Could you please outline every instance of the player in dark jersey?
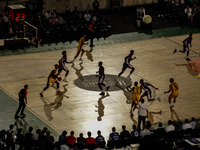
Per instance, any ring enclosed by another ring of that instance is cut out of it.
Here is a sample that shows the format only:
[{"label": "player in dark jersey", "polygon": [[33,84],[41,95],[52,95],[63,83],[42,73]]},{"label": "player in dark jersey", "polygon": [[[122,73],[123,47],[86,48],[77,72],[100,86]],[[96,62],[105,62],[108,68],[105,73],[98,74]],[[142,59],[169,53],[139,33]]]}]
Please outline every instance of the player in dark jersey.
[{"label": "player in dark jersey", "polygon": [[59,60],[59,68],[58,72],[56,76],[59,76],[62,71],[63,70],[67,71],[66,72],[65,76],[63,80],[63,81],[67,82],[66,79],[67,76],[69,72],[68,68],[65,66],[65,63],[71,63],[73,62],[68,62],[67,60],[67,56],[66,51],[63,51],[62,53],[63,57]]},{"label": "player in dark jersey", "polygon": [[53,83],[57,84],[57,93],[58,95],[60,91],[59,90],[59,84],[57,80],[57,78],[58,78],[56,74],[57,70],[59,67],[60,66],[56,64],[55,66],[54,64],[55,67],[50,73],[47,79],[47,85],[46,86],[40,94],[40,97],[43,97],[43,92],[48,89],[51,83]]},{"label": "player in dark jersey", "polygon": [[189,51],[190,53],[189,48],[189,43],[191,48],[192,46],[192,44],[191,43],[193,38],[192,37],[192,32],[191,34],[190,32],[189,37],[186,38],[183,42],[183,50],[179,50],[175,49],[173,53],[173,54],[177,52],[180,52],[185,53],[187,50],[186,56],[186,60],[191,61],[191,59],[189,59],[188,55],[189,57]]},{"label": "player in dark jersey", "polygon": [[118,77],[122,76],[120,75],[123,74],[126,69],[129,68],[131,69],[130,74],[126,77],[131,80],[130,76],[133,72],[135,69],[130,63],[131,60],[136,59],[136,57],[132,58],[133,54],[134,54],[134,50],[131,50],[129,55],[125,57],[125,61],[123,65],[122,71],[118,74]]},{"label": "player in dark jersey", "polygon": [[144,96],[147,96],[148,101],[152,101],[157,100],[161,101],[160,97],[155,98],[157,99],[152,98],[151,93],[151,89],[148,87],[150,86],[157,90],[159,89],[155,87],[151,84],[144,82],[144,81],[142,78],[140,81],[141,86],[140,87],[140,92],[142,92],[142,89],[145,91],[140,98],[139,102],[140,100],[141,102],[141,98],[142,100]]},{"label": "player in dark jersey", "polygon": [[[16,119],[18,119],[21,115],[21,117],[25,117],[24,110],[26,106],[27,102],[27,97],[28,91],[27,93],[28,85],[24,85],[24,89],[21,89],[18,95],[19,97],[19,105],[14,117]],[[20,116],[18,116],[18,114],[21,110]]]},{"label": "player in dark jersey", "polygon": [[104,64],[100,61],[98,64],[99,68],[99,71],[95,72],[100,74],[95,76],[98,77],[99,77],[98,85],[101,91],[102,92],[98,95],[105,95],[105,92],[103,90],[102,85],[106,87],[106,90],[107,92],[110,87],[111,86],[107,86],[104,82],[105,75],[104,72],[104,67],[101,65]]}]

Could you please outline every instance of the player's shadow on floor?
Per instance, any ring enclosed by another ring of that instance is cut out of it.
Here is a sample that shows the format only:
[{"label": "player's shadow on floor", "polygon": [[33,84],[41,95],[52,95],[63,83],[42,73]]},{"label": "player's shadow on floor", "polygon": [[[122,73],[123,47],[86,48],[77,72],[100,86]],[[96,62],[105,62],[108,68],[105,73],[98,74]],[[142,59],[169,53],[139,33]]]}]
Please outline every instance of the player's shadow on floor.
[{"label": "player's shadow on floor", "polygon": [[83,62],[81,62],[80,64],[79,62],[80,68],[80,69],[75,68],[73,64],[72,68],[76,71],[75,72],[79,79],[83,82],[84,78],[83,80],[83,74],[82,76],[81,72],[84,68],[82,65]]},{"label": "player's shadow on floor", "polygon": [[176,64],[175,62],[175,65],[179,67],[180,66],[185,66],[187,69],[189,74],[191,74],[193,76],[198,76],[200,74],[196,72],[189,67],[189,64]]},{"label": "player's shadow on floor", "polygon": [[154,115],[161,115],[162,113],[161,109],[160,111],[156,112],[153,112],[149,111],[148,116],[148,121],[150,121],[152,125],[160,123],[158,122],[154,122]]},{"label": "player's shadow on floor", "polygon": [[[172,121],[176,121],[181,122],[180,118],[179,117],[175,110],[174,110],[172,111],[171,112],[171,119]],[[176,119],[174,117],[175,115]]]},{"label": "player's shadow on floor", "polygon": [[[46,98],[42,97],[41,98],[42,102],[44,103],[44,107],[43,107],[45,114],[49,121],[52,121],[53,120],[52,111],[56,110],[60,107],[62,106],[62,102],[64,97],[69,98],[69,97],[64,95],[67,91],[66,87],[67,85],[68,84],[64,85],[63,86],[64,90],[62,91],[60,95],[56,95],[56,97],[53,103],[48,104],[46,100]],[[53,86],[52,87],[57,91],[57,88]]]},{"label": "player's shadow on floor", "polygon": [[[62,102],[64,97],[69,98],[68,96],[64,95],[67,91],[68,91],[66,87],[68,84],[66,84],[62,86],[64,90],[60,92],[62,93],[58,95],[56,95],[55,101],[54,99],[54,103],[61,104],[62,104]],[[57,93],[57,88],[53,86],[53,87],[56,91]],[[60,104],[60,106],[61,106],[61,105]],[[58,108],[57,107],[57,109],[58,109]]]},{"label": "player's shadow on floor", "polygon": [[132,104],[132,94],[124,89],[125,90],[122,90],[126,98],[126,103],[128,104]]},{"label": "player's shadow on floor", "polygon": [[91,61],[93,61],[92,50],[93,52],[93,47],[90,47],[90,50],[88,51],[85,50],[87,58]]},{"label": "player's shadow on floor", "polygon": [[109,96],[111,96],[107,93],[106,95],[100,97],[98,101],[98,105],[96,105],[94,106],[98,108],[99,109],[94,111],[99,113],[98,114],[99,116],[97,118],[98,121],[101,121],[103,116],[104,116],[104,111],[105,107],[103,103],[102,102],[103,99]]},{"label": "player's shadow on floor", "polygon": [[[171,111],[171,120],[173,121],[175,128],[181,129],[179,128],[181,128],[183,124],[175,110]],[[175,115],[176,119],[174,117]]]},{"label": "player's shadow on floor", "polygon": [[135,124],[136,128],[138,126],[138,122],[134,119],[134,117],[130,115],[130,119],[132,120],[134,126]]}]

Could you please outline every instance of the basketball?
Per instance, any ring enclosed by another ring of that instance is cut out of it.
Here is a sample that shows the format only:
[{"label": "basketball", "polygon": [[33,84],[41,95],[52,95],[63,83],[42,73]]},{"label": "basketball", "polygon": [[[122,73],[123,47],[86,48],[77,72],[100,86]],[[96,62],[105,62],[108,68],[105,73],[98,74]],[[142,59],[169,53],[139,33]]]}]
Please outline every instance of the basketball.
[{"label": "basketball", "polygon": [[58,77],[58,80],[61,81],[63,79],[60,77]]}]

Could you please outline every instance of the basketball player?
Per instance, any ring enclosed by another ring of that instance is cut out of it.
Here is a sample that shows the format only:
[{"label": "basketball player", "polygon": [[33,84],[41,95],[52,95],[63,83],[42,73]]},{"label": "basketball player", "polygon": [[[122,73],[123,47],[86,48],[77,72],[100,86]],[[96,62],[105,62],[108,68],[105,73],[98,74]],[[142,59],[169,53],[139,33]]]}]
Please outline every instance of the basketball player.
[{"label": "basketball player", "polygon": [[106,91],[109,91],[107,90],[111,87],[109,86],[107,86],[104,82],[105,75],[104,72],[104,67],[101,65],[104,64],[100,61],[98,64],[99,68],[99,71],[95,72],[100,74],[95,76],[98,77],[99,77],[98,85],[101,91],[102,92],[98,95],[105,95],[105,91],[104,93],[102,86],[105,86],[106,87]]},{"label": "basketball player", "polygon": [[[127,89],[129,92],[133,92],[132,99],[132,103],[130,112],[133,117],[133,113],[136,108],[138,101],[139,101],[139,97],[141,92],[140,91],[140,87],[138,86],[138,82],[136,82],[135,81],[134,86],[130,91],[127,87]],[[134,105],[134,109],[133,107]]]},{"label": "basketball player", "polygon": [[125,61],[123,65],[122,71],[118,74],[118,77],[122,76],[120,75],[123,74],[126,69],[129,68],[131,69],[130,74],[126,77],[131,80],[130,76],[133,72],[135,69],[130,63],[131,60],[136,59],[136,57],[132,58],[133,54],[134,54],[134,50],[131,50],[129,55],[125,57]]},{"label": "basketball player", "polygon": [[188,55],[189,57],[189,43],[191,48],[192,46],[192,44],[191,43],[193,38],[192,37],[192,32],[191,34],[190,32],[189,37],[186,38],[183,42],[183,50],[182,51],[180,50],[175,49],[173,53],[173,54],[177,52],[180,52],[185,53],[187,50],[186,56],[186,60],[191,61],[191,59],[189,59]]},{"label": "basketball player", "polygon": [[57,70],[59,67],[60,66],[56,64],[55,66],[54,64],[55,67],[50,73],[47,79],[47,85],[46,86],[40,94],[40,97],[43,97],[43,92],[48,89],[51,83],[56,83],[57,85],[57,94],[59,94],[59,84],[57,80],[58,78],[56,74]]},{"label": "basketball player", "polygon": [[63,57],[59,60],[59,65],[58,74],[57,72],[56,76],[59,76],[62,71],[62,70],[66,71],[66,72],[65,76],[63,80],[65,83],[66,81],[67,83],[66,78],[69,72],[68,68],[65,66],[65,63],[72,63],[67,61],[67,56],[66,51],[63,51],[62,53]]},{"label": "basketball player", "polygon": [[145,91],[140,98],[139,102],[140,100],[141,102],[141,98],[142,100],[144,96],[147,96],[148,101],[152,101],[157,100],[161,101],[160,97],[155,98],[157,99],[151,98],[152,96],[151,95],[151,91],[149,87],[150,86],[157,90],[159,89],[155,87],[151,84],[144,82],[144,81],[142,78],[140,81],[141,86],[140,87],[140,92],[142,92],[142,89]]},{"label": "basketball player", "polygon": [[[171,77],[169,81],[171,84],[169,86],[169,91],[164,92],[164,94],[171,92],[172,92],[170,95],[168,101],[169,99],[170,109],[172,112],[173,110],[173,108],[176,101],[176,97],[177,98],[179,94],[178,90],[179,88],[177,83],[173,81],[175,80],[172,78]],[[173,104],[171,101],[172,98],[174,98],[173,100]]]},{"label": "basketball player", "polygon": [[79,60],[82,61],[83,61],[82,58],[83,55],[85,51],[84,50],[82,47],[84,46],[82,45],[88,45],[88,43],[85,43],[86,34],[83,34],[83,37],[79,40],[77,48],[77,53],[72,62],[73,66],[74,64],[74,62],[76,58],[77,58],[81,51],[82,51],[81,55]]}]

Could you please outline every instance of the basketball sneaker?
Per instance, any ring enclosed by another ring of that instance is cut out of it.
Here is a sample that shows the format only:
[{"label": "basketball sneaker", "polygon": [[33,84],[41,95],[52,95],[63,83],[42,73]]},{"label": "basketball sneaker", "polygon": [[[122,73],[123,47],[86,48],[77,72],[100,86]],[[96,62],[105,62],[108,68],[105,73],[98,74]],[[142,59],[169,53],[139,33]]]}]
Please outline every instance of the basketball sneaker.
[{"label": "basketball sneaker", "polygon": [[177,52],[177,49],[174,49],[173,54]]},{"label": "basketball sneaker", "polygon": [[110,87],[109,85],[106,89],[107,92]]},{"label": "basketball sneaker", "polygon": [[44,94],[40,93],[40,97],[43,97],[43,95]]},{"label": "basketball sneaker", "polygon": [[20,116],[16,115],[13,117],[16,119],[20,118]]},{"label": "basketball sneaker", "polygon": [[186,58],[187,61],[191,61],[191,59],[190,58]]},{"label": "basketball sneaker", "polygon": [[161,101],[160,97],[157,97],[156,100],[158,100],[160,103]]},{"label": "basketball sneaker", "polygon": [[64,78],[63,81],[67,83],[69,82],[65,79],[67,78]]},{"label": "basketball sneaker", "polygon": [[71,61],[72,65],[74,65],[74,60]]},{"label": "basketball sneaker", "polygon": [[81,57],[79,60],[79,61],[83,61]]},{"label": "basketball sneaker", "polygon": [[128,79],[131,80],[130,76],[127,76]]},{"label": "basketball sneaker", "polygon": [[105,92],[102,92],[98,95],[105,95]]}]

